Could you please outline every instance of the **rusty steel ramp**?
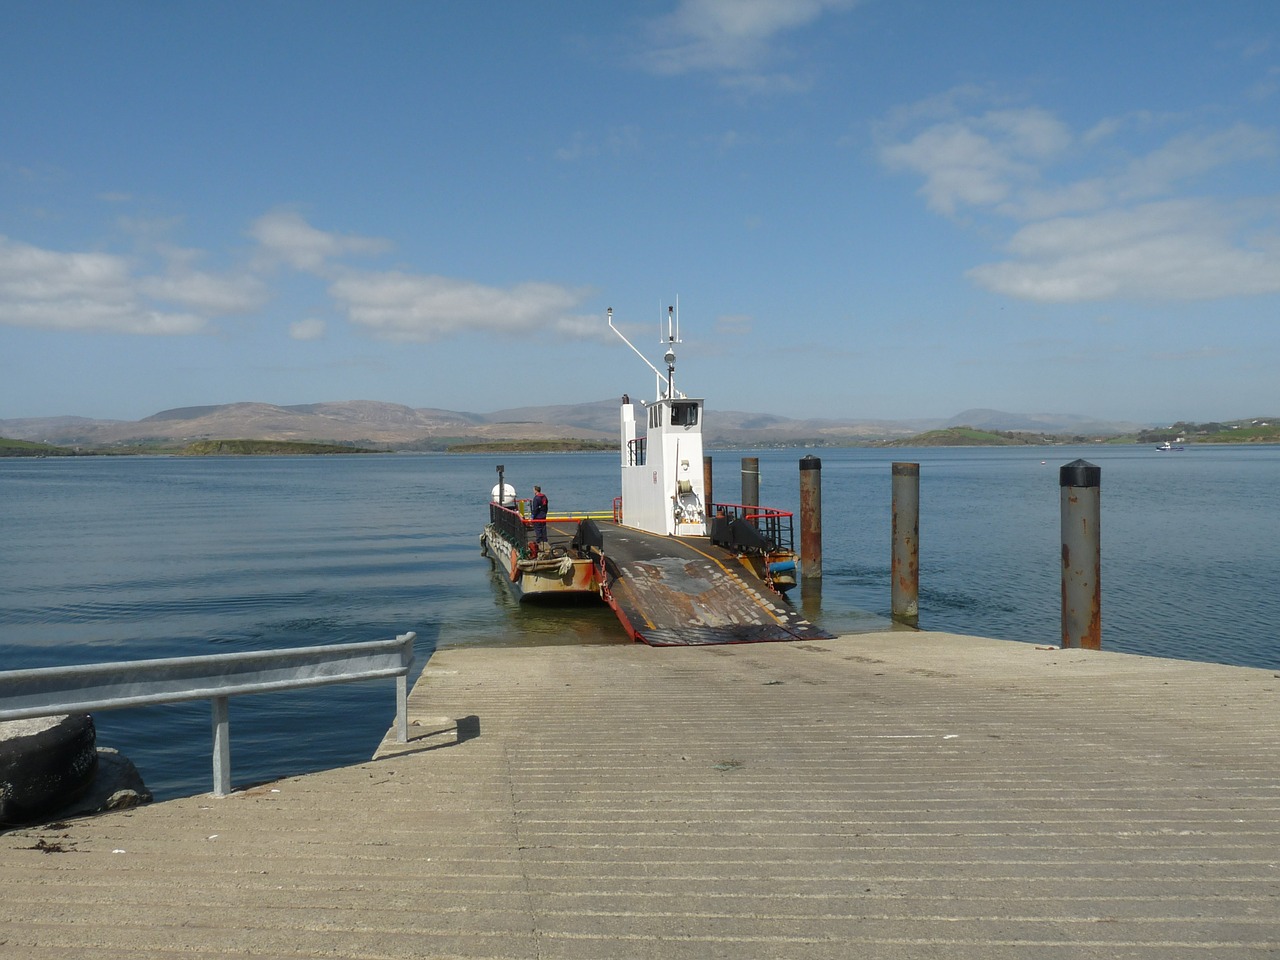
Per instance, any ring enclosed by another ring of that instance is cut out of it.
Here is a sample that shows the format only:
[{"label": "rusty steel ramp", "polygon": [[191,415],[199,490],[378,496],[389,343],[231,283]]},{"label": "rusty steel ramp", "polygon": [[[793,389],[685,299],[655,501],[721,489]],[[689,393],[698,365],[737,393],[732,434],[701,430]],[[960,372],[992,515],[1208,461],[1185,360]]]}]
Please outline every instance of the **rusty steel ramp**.
[{"label": "rusty steel ramp", "polygon": [[603,595],[633,639],[655,646],[671,646],[828,639],[834,636],[804,618],[764,583],[732,553],[711,544],[706,538],[659,536],[614,524],[600,523],[608,578]]}]

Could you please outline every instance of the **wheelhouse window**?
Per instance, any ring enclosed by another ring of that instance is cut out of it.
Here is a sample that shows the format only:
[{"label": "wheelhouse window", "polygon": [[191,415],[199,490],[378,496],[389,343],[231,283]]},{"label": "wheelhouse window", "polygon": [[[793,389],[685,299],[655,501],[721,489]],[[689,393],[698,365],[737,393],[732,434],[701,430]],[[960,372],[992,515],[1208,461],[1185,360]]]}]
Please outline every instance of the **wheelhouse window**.
[{"label": "wheelhouse window", "polygon": [[671,423],[675,426],[692,426],[698,423],[698,404],[691,402],[673,402],[671,406]]}]

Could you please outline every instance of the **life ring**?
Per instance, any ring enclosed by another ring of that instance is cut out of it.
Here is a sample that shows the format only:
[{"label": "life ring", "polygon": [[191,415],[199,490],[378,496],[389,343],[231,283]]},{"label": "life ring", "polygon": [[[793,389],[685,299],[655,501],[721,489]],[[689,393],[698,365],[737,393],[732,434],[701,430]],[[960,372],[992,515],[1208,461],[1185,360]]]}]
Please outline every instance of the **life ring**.
[{"label": "life ring", "polygon": [[93,783],[97,770],[96,730],[91,715],[77,714],[15,721],[0,722],[0,828],[34,822],[78,799]]}]

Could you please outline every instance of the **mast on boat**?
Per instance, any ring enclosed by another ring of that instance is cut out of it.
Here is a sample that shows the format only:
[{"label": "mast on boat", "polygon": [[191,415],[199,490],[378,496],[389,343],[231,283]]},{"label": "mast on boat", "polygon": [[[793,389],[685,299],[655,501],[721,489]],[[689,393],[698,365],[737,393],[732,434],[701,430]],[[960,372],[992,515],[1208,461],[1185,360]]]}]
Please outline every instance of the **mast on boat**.
[{"label": "mast on boat", "polygon": [[668,307],[663,359],[665,375],[614,325],[612,307],[607,310],[608,325],[656,375],[655,401],[640,406],[647,411],[644,435],[637,434],[636,406],[625,393],[622,398],[620,446],[622,481],[622,523],[650,532],[667,535],[706,536],[706,512],[702,465],[702,427],[703,399],[687,397],[675,384],[675,346],[680,342],[675,307]]}]

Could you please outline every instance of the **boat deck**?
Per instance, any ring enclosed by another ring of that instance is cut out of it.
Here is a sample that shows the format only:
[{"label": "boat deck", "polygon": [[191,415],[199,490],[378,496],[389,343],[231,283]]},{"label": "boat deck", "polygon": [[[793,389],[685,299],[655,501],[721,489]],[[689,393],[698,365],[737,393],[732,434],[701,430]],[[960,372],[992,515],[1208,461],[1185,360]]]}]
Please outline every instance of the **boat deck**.
[{"label": "boat deck", "polygon": [[632,637],[653,646],[668,646],[828,639],[834,636],[805,619],[781,596],[770,589],[735,554],[714,545],[705,537],[660,536],[609,522],[599,522],[609,574],[605,598]]}]

